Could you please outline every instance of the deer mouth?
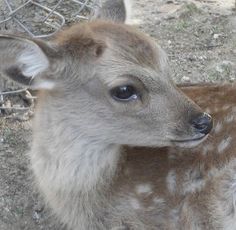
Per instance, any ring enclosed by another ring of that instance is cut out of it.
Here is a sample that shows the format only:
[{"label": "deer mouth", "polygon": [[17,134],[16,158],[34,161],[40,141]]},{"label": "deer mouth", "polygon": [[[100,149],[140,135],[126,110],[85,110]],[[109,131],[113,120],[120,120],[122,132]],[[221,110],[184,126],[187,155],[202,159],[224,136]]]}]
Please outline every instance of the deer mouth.
[{"label": "deer mouth", "polygon": [[206,140],[208,136],[209,135],[202,135],[202,136],[195,138],[191,139],[175,140],[170,141],[174,144],[173,145],[181,147],[190,148],[194,147],[198,145],[202,142]]}]

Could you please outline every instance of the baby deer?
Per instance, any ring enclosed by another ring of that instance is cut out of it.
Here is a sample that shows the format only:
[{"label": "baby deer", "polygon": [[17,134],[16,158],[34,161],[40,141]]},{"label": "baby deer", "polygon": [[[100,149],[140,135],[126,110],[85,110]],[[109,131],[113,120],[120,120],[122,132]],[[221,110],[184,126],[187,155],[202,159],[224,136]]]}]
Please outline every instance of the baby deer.
[{"label": "baby deer", "polygon": [[[34,121],[34,138],[30,154],[31,164],[39,189],[54,212],[69,229],[80,230],[131,229],[135,230],[170,229],[233,229],[235,214],[235,191],[234,166],[230,157],[233,149],[234,110],[231,106],[234,102],[234,87],[223,87],[217,93],[217,87],[183,88],[184,92],[199,103],[206,110],[210,104],[210,110],[219,121],[224,117],[223,123],[216,123],[214,131],[216,135],[192,150],[185,150],[177,147],[195,147],[206,139],[212,127],[212,118],[176,87],[170,79],[166,54],[151,38],[131,27],[120,23],[125,20],[126,13],[123,1],[109,1],[109,6],[98,14],[100,19],[87,23],[76,25],[61,32],[49,42],[7,35],[0,35],[0,70],[8,77],[19,83],[39,90],[37,109]],[[132,148],[123,146],[159,147],[159,149]]]}]

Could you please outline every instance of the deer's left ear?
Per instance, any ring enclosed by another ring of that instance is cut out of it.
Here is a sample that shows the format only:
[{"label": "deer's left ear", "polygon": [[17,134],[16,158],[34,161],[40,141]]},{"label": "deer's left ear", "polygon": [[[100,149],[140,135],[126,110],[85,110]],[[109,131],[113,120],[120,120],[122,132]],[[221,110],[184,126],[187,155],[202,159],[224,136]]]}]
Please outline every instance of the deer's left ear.
[{"label": "deer's left ear", "polygon": [[93,20],[98,19],[106,20],[107,21],[111,21],[117,23],[128,23],[126,22],[130,19],[131,5],[131,0],[107,0],[102,4],[103,5],[95,10],[95,14],[93,18]]},{"label": "deer's left ear", "polygon": [[49,56],[53,54],[51,47],[45,42],[41,41],[36,41],[16,36],[8,35],[0,35],[0,53],[1,51],[0,60],[0,70],[3,74],[16,82],[25,86],[33,88],[37,88],[52,89],[54,85],[53,81],[48,79],[42,79],[41,75],[49,68],[50,64],[50,58]]}]

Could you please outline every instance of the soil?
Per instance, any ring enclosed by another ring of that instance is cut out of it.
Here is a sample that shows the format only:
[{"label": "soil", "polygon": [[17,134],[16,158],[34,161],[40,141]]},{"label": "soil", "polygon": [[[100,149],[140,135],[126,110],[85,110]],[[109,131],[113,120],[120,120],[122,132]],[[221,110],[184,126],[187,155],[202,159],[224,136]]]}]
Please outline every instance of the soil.
[{"label": "soil", "polygon": [[[173,77],[176,82],[211,82],[234,81],[236,76],[236,14],[233,8],[235,3],[234,0],[197,0],[193,1],[179,0],[133,0],[133,18],[132,22],[142,30],[149,34],[167,51],[170,61],[170,65],[173,72]],[[62,229],[55,219],[44,206],[42,201],[33,185],[29,164],[29,160],[27,154],[29,150],[32,137],[31,124],[31,114],[24,119],[18,119],[10,113],[2,112],[0,115],[0,223],[0,230],[57,230]],[[22,95],[13,98],[9,98],[10,103],[16,104],[27,102],[21,102]]]}]

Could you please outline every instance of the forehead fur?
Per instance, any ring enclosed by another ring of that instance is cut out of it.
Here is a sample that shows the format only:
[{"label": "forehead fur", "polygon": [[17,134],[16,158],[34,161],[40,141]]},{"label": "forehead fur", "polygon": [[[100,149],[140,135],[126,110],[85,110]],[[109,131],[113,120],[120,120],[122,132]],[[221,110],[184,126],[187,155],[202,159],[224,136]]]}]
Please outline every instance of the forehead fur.
[{"label": "forehead fur", "polygon": [[[137,64],[156,66],[158,61],[158,51],[157,47],[151,38],[140,32],[134,28],[130,26],[122,24],[115,24],[108,22],[97,21],[83,24],[77,24],[66,30],[60,33],[57,39],[60,45],[65,47],[69,51],[81,55],[81,53],[87,53],[88,49],[97,45],[106,46],[110,48],[115,50],[116,54]],[[109,41],[109,44],[106,43]]]}]

